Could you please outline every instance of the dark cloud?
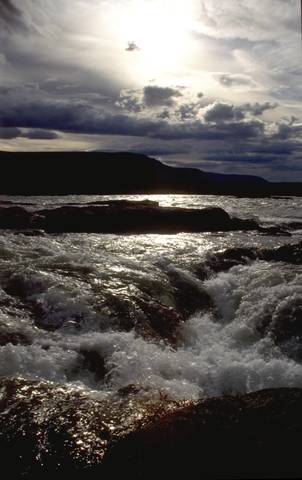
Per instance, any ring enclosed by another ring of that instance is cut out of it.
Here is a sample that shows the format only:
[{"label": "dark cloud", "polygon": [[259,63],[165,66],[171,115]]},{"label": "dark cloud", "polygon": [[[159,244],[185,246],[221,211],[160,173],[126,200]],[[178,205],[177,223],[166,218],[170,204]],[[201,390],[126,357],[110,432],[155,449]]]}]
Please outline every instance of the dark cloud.
[{"label": "dark cloud", "polygon": [[229,121],[243,120],[244,116],[242,109],[238,108],[233,105],[225,103],[220,102],[216,102],[209,106],[206,111],[204,117],[207,122],[212,122],[219,123]]},{"label": "dark cloud", "polygon": [[22,130],[16,127],[10,127],[6,128],[0,128],[0,139],[8,139],[23,138],[39,140],[56,140],[62,136],[56,132],[52,131],[42,130],[38,129],[28,130]]},{"label": "dark cloud", "polygon": [[123,110],[125,110],[129,112],[133,112],[138,113],[142,111],[144,107],[138,94],[137,90],[125,90],[121,91],[118,99],[116,103],[117,106]]},{"label": "dark cloud", "polygon": [[0,139],[13,139],[21,136],[21,130],[15,127],[7,128],[1,128],[0,126]]},{"label": "dark cloud", "polygon": [[[176,104],[176,99],[182,97],[181,88],[162,87],[154,85],[149,85],[140,90],[131,89],[127,90],[122,90],[116,103],[116,105],[124,110],[137,113],[142,111],[145,109],[158,109],[159,107],[174,107]],[[163,112],[157,114],[158,118],[166,118],[170,117],[170,111],[166,108]]]},{"label": "dark cloud", "polygon": [[[5,87],[0,90],[0,123],[3,127],[0,132],[0,138],[9,140],[15,138],[54,140],[59,136],[59,132],[74,133],[83,134],[106,135],[108,144],[107,150],[114,150],[115,138],[120,137],[119,151],[122,145],[131,150],[171,160],[177,159],[178,164],[185,164],[187,160],[195,156],[208,164],[219,165],[221,171],[231,168],[253,168],[257,166],[273,170],[275,166],[283,163],[298,162],[302,147],[298,140],[302,133],[302,126],[295,117],[278,123],[269,123],[259,116],[265,111],[276,107],[273,103],[247,103],[235,106],[229,103],[215,102],[204,107],[206,100],[197,98],[189,92],[184,92],[177,88],[155,87],[155,98],[156,108],[148,107],[144,104],[147,87],[142,90],[131,89],[122,91],[119,97],[115,97],[111,103],[98,103],[88,94],[58,94],[62,84],[54,79],[43,82],[49,86],[49,91],[34,83],[27,84],[23,87]],[[164,104],[168,98],[174,100],[173,105],[158,105],[159,101]],[[191,102],[186,100],[192,98]]]},{"label": "dark cloud", "polygon": [[143,143],[136,145],[131,147],[131,151],[134,153],[142,153],[146,155],[156,157],[169,156],[177,154],[184,153],[184,154],[188,152],[188,147],[181,145],[175,145],[174,141],[172,146],[171,144],[165,145],[160,144],[160,142],[156,142],[156,145],[147,145]]},{"label": "dark cloud", "polygon": [[0,27],[3,28],[22,27],[24,26],[22,13],[12,0],[0,0]]},{"label": "dark cloud", "polygon": [[44,140],[55,140],[62,137],[61,136],[61,135],[56,132],[52,131],[36,129],[32,129],[22,133],[21,137],[29,139]]},{"label": "dark cloud", "polygon": [[254,120],[249,121],[221,123],[209,123],[199,120],[172,123],[166,122],[162,122],[159,124],[153,124],[153,128],[148,135],[150,137],[168,140],[172,139],[177,140],[214,140],[235,141],[241,139],[252,138],[250,139],[261,138],[264,134],[264,130],[265,126],[262,122]]},{"label": "dark cloud", "polygon": [[291,119],[284,119],[279,122],[276,124],[277,128],[277,133],[276,131],[275,137],[280,140],[286,140],[290,139],[294,137],[301,137],[302,133],[302,123],[298,122],[296,117],[292,117]]},{"label": "dark cloud", "polygon": [[265,164],[269,164],[273,162],[277,159],[280,159],[274,155],[266,155],[256,154],[249,152],[244,153],[244,152],[240,153],[226,152],[216,152],[209,154],[205,157],[206,160],[215,161],[243,163],[247,163],[258,164],[260,163]]},{"label": "dark cloud", "polygon": [[[8,100],[6,107],[2,109],[2,116],[0,120],[3,126],[10,127],[66,131],[78,133],[143,136],[162,139],[210,139],[253,138],[263,135],[264,129],[264,123],[255,120],[245,121],[236,120],[243,117],[236,113],[229,114],[229,108],[232,113],[234,107],[227,105],[228,109],[221,108],[220,115],[215,108],[214,113],[203,121],[196,119],[184,122],[171,122],[161,119],[149,117],[143,117],[107,111],[89,103],[80,101],[72,103],[65,101],[45,99],[29,100],[24,98],[16,103]],[[226,123],[221,118],[229,120]]]},{"label": "dark cloud", "polygon": [[274,109],[278,107],[278,104],[276,103],[273,104],[269,102],[261,103],[255,102],[257,103],[252,104],[248,103],[244,104],[241,108],[246,112],[248,112],[255,116],[261,116],[265,111]]},{"label": "dark cloud", "polygon": [[129,52],[137,51],[141,50],[140,49],[136,43],[132,41],[131,41],[127,43],[129,44],[128,45],[126,49],[125,50]]},{"label": "dark cloud", "polygon": [[162,111],[163,112],[158,113],[157,118],[167,120],[171,118],[171,113],[169,112],[170,111],[166,109]]},{"label": "dark cloud", "polygon": [[200,102],[188,102],[190,103],[185,103],[180,105],[176,111],[176,115],[183,121],[195,119],[197,115],[201,107],[201,106]]},{"label": "dark cloud", "polygon": [[216,75],[216,77],[220,83],[222,85],[229,88],[236,86],[246,86],[251,87],[255,86],[255,82],[252,79],[252,78],[246,75],[242,74],[219,74],[221,75]]},{"label": "dark cloud", "polygon": [[257,102],[253,104],[249,103],[243,104],[239,106],[234,106],[234,105],[222,102],[215,102],[208,106],[205,113],[204,117],[206,121],[211,122],[220,123],[230,121],[235,121],[242,120],[246,117],[246,113],[256,117],[261,116],[264,112],[268,110],[274,109],[279,105],[275,103],[273,104],[269,102],[261,103]]},{"label": "dark cloud", "polygon": [[167,87],[151,86],[146,86],[143,90],[143,101],[146,106],[151,107],[168,106],[172,106],[175,102],[175,98],[183,96],[179,90],[172,88]]},{"label": "dark cloud", "polygon": [[154,131],[160,126],[160,122],[149,119],[143,119],[121,113],[113,113],[99,108],[87,102],[79,101],[70,102],[65,100],[59,100],[45,99],[41,98],[28,100],[24,98],[16,103],[8,101],[5,108],[2,109],[0,120],[1,124],[5,127],[14,127],[36,129],[57,130],[78,133],[120,135],[147,136]]}]

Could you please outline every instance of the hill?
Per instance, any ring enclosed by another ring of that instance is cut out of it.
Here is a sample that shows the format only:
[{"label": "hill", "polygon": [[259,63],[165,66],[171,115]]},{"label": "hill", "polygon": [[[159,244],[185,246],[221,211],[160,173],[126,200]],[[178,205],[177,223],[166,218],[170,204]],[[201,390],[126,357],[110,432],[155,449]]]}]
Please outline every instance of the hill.
[{"label": "hill", "polygon": [[37,195],[84,194],[126,194],[169,193],[200,194],[217,194],[247,196],[270,195],[302,195],[302,184],[285,184],[271,183],[259,177],[253,176],[215,174],[192,168],[178,168],[168,166],[155,159],[144,155],[128,153],[69,152],[0,152],[0,194]]}]

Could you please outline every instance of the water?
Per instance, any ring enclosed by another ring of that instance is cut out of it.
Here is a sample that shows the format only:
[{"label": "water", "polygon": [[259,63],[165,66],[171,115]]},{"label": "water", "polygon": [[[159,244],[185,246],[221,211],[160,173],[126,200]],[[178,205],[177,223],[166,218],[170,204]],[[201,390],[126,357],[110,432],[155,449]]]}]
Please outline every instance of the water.
[{"label": "water", "polygon": [[[215,274],[209,268],[207,277],[203,278],[197,273],[214,253],[237,247],[273,248],[302,240],[302,230],[296,230],[291,237],[261,235],[251,232],[162,235],[134,235],[66,234],[32,237],[5,231],[0,232],[0,376],[21,375],[30,378],[39,378],[80,387],[102,397],[131,384],[139,385],[152,392],[163,392],[173,399],[189,399],[228,393],[247,392],[269,387],[302,387],[302,358],[299,354],[300,336],[291,335],[277,342],[276,329],[280,328],[280,321],[292,322],[301,317],[302,295],[302,266],[278,262],[252,261]],[[0,197],[1,202],[30,203],[26,208],[35,209],[69,203],[81,204],[100,200],[117,198],[157,200],[162,205],[191,207],[218,206],[241,218],[256,218],[262,225],[269,226],[302,221],[302,199],[241,199],[229,197],[169,195],[163,196],[139,196],[91,197],[79,196],[57,197]],[[203,305],[205,295],[211,302]]]}]

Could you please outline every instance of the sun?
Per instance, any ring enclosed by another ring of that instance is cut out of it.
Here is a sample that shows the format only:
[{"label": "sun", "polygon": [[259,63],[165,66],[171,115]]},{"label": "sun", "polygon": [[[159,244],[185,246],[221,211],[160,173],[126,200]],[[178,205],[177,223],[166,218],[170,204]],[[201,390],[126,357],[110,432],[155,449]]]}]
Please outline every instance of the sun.
[{"label": "sun", "polygon": [[176,74],[182,71],[187,58],[190,53],[191,32],[194,24],[194,2],[187,0],[130,0],[116,11],[115,21],[117,36],[117,40],[129,54],[127,60],[135,70],[135,74],[145,81],[152,78],[162,78],[166,75]]}]

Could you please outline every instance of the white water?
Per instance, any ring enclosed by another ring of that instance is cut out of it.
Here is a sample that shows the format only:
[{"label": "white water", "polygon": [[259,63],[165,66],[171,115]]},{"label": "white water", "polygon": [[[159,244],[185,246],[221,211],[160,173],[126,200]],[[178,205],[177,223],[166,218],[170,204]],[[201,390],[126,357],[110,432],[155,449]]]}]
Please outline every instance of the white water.
[{"label": "white water", "polygon": [[[210,277],[203,283],[194,276],[194,268],[204,261],[208,253],[236,246],[257,246],[270,248],[302,239],[298,231],[293,238],[260,236],[253,233],[154,235],[128,236],[73,234],[39,237],[29,237],[2,232],[0,239],[0,330],[24,334],[30,342],[29,346],[9,343],[0,347],[0,375],[21,375],[80,385],[87,389],[109,393],[132,383],[164,391],[174,398],[197,398],[201,396],[251,391],[269,387],[292,386],[302,387],[302,364],[289,358],[273,341],[270,331],[260,334],[257,327],[268,314],[274,319],[285,307],[302,300],[302,267],[279,263],[253,262]],[[179,327],[177,344],[173,346],[155,339],[147,341],[132,330],[126,331],[110,317],[104,306],[104,292],[123,302],[129,301],[135,304],[137,296],[143,293],[167,306],[173,306],[173,290],[167,275],[172,270],[209,292],[216,310],[196,314]],[[164,203],[200,206],[214,202],[229,212],[241,212],[243,217],[262,215],[262,221],[272,223],[301,217],[301,200],[256,200],[204,197],[165,196]],[[106,377],[98,380],[83,362],[82,350],[97,352],[105,361]],[[40,317],[38,326],[32,310],[27,306],[33,302],[38,309]],[[275,207],[271,210],[272,201]]]}]

